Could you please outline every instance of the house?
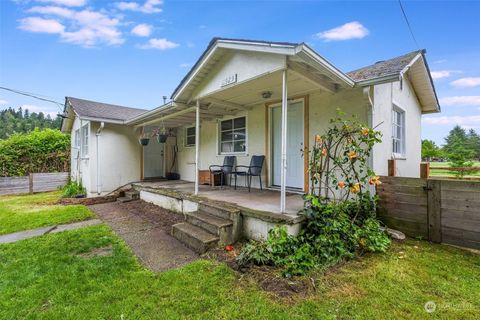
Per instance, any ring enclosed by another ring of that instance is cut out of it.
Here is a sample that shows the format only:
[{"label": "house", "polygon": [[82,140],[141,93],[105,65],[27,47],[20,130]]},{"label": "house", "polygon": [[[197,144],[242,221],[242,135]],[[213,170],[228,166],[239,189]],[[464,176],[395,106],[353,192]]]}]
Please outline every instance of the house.
[{"label": "house", "polygon": [[[236,155],[237,164],[248,165],[252,155],[264,155],[266,159],[262,172],[262,180],[267,188],[280,190],[279,212],[287,212],[286,191],[307,192],[309,187],[308,160],[304,153],[314,142],[314,135],[324,132],[337,109],[356,115],[359,120],[374,126],[383,133],[383,141],[374,147],[371,165],[376,174],[387,175],[388,160],[396,159],[396,171],[399,176],[418,177],[421,158],[421,115],[427,113],[441,112],[423,49],[350,72],[344,73],[304,43],[288,43],[214,38],[198,60],[171,95],[171,101],[150,111],[128,108],[67,97],[65,104],[65,119],[62,125],[62,131],[72,133],[72,177],[82,180],[90,196],[105,194],[127,183],[165,176],[167,172],[177,172],[182,180],[193,182],[190,189],[194,195],[199,193],[199,170],[206,170],[212,164],[221,164],[225,155]],[[170,135],[166,143],[158,143],[152,138],[147,146],[143,147],[138,142],[139,135],[154,133],[159,129],[166,128]],[[253,188],[259,188],[259,181],[254,179]]]}]

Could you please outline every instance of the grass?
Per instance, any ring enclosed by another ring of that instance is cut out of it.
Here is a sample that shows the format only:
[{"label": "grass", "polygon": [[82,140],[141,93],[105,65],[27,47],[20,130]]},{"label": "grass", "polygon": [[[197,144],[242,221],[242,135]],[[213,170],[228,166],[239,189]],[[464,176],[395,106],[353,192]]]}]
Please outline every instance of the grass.
[{"label": "grass", "polygon": [[60,192],[41,193],[32,195],[4,196],[0,197],[0,234],[5,234],[25,230],[84,220],[94,217],[94,214],[86,207],[81,205],[65,206],[56,204],[60,197]]},{"label": "grass", "polygon": [[[454,171],[449,170],[435,169],[437,167],[448,167],[450,166],[448,162],[430,162],[430,176],[439,177],[455,177]],[[480,178],[480,171],[478,172],[477,172],[465,175],[466,178]],[[480,167],[480,161],[476,161],[473,166],[476,167]]]},{"label": "grass", "polygon": [[[480,310],[480,256],[460,249],[411,240],[401,244],[397,243],[385,254],[371,255],[347,263],[337,269],[315,277],[317,291],[307,298],[288,302],[268,296],[249,277],[237,274],[222,263],[201,259],[182,268],[162,273],[153,273],[141,267],[127,246],[104,224],[56,234],[52,234],[0,246],[0,319],[288,319],[383,319],[387,318],[422,319],[430,318],[445,319],[476,319]],[[113,250],[111,255],[87,259],[80,254],[109,245]],[[437,310],[431,314],[424,312],[424,305],[428,300],[437,303]]]},{"label": "grass", "polygon": [[[386,318],[409,319],[438,318],[476,319],[480,309],[480,255],[454,248],[415,240],[394,244],[386,254],[369,255],[347,263],[325,274],[311,275],[317,290],[306,298],[299,296],[292,300],[282,299],[262,291],[253,276],[237,274],[224,264],[210,260],[198,260],[182,268],[162,273],[153,273],[142,267],[125,243],[104,224],[60,233],[47,235],[0,246],[0,319],[305,319],[382,319]],[[59,192],[33,195],[2,197],[0,204],[0,233],[4,233],[85,219],[94,216],[85,206],[55,206]],[[436,302],[437,310],[431,314],[426,313],[424,306],[427,301]],[[97,248],[112,248],[103,256],[87,255]]]}]

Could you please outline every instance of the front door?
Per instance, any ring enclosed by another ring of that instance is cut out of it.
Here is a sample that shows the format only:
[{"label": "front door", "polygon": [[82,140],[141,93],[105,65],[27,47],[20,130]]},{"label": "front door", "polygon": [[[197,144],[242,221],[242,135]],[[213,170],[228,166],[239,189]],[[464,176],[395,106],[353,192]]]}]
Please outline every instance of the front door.
[{"label": "front door", "polygon": [[165,143],[158,143],[155,138],[152,138],[147,146],[143,146],[144,174],[144,178],[155,178],[164,177],[164,153]]},{"label": "front door", "polygon": [[[296,101],[288,103],[287,114],[287,165],[286,186],[290,188],[303,189],[304,185],[304,163],[302,154],[304,135],[304,119],[303,112],[304,108],[303,101]],[[276,186],[280,186],[281,182],[281,116],[282,111],[281,106],[276,106],[271,109],[271,136],[272,176],[272,185]]]}]

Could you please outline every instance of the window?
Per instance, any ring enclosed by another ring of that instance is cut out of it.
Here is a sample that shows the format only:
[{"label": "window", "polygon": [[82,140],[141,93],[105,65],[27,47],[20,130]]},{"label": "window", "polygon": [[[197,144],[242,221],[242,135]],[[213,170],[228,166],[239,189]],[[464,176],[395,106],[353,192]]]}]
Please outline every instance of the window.
[{"label": "window", "polygon": [[88,147],[89,131],[88,122],[87,124],[81,127],[81,144],[82,142],[81,153],[82,157],[87,157],[88,155]]},{"label": "window", "polygon": [[78,130],[75,130],[74,137],[74,147],[78,149],[80,148],[80,129],[76,129]]},{"label": "window", "polygon": [[397,108],[394,108],[392,114],[392,134],[393,150],[392,150],[394,154],[404,156],[405,152],[405,112]]},{"label": "window", "polygon": [[221,121],[220,126],[220,135],[219,148],[220,154],[231,153],[241,153],[246,152],[246,116],[237,118]]},{"label": "window", "polygon": [[194,127],[187,127],[185,131],[185,146],[195,146],[196,138],[196,128]]}]

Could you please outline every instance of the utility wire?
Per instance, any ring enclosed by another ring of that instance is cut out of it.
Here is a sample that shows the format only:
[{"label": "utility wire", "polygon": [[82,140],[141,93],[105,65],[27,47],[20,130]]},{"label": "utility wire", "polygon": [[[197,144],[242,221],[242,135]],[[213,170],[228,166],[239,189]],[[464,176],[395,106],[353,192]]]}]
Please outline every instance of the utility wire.
[{"label": "utility wire", "polygon": [[414,42],[418,50],[420,48],[417,41],[415,37],[412,29],[405,11],[401,0],[398,0],[402,13],[407,25]]},{"label": "utility wire", "polygon": [[43,98],[36,94],[22,91],[14,89],[4,87],[0,86],[0,90],[1,89],[12,92],[18,94],[26,96],[43,101],[53,103],[57,105],[60,109],[61,112],[63,112],[63,106],[65,106],[61,103],[50,99]]}]

